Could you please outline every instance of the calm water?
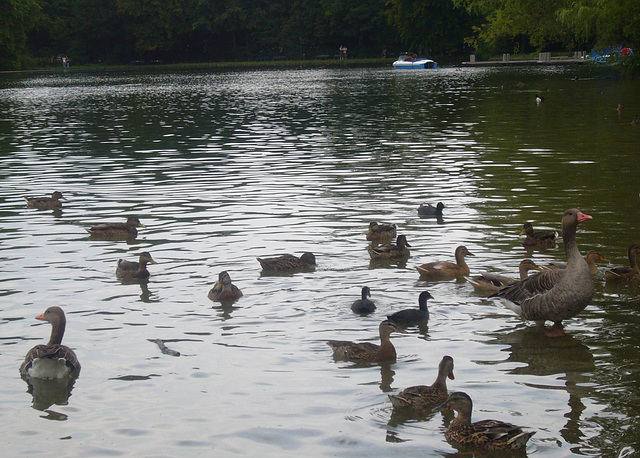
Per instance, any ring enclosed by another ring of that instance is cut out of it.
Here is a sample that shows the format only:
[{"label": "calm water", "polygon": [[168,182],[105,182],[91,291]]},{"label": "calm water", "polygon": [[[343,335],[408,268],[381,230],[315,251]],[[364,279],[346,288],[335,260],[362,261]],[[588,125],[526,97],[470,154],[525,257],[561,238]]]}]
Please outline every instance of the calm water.
[{"label": "calm water", "polygon": [[[477,69],[444,68],[431,72],[396,72],[386,69],[176,73],[80,73],[0,76],[0,377],[2,454],[185,456],[237,455],[448,456],[457,452],[443,438],[450,415],[435,414],[423,420],[393,419],[387,395],[409,386],[434,382],[438,362],[446,353],[455,359],[455,379],[448,388],[468,392],[474,400],[474,419],[497,418],[537,429],[527,451],[541,457],[584,455],[631,456],[638,452],[639,369],[638,286],[605,287],[601,279],[592,305],[566,325],[568,337],[549,340],[490,300],[479,297],[468,283],[419,281],[415,265],[452,256],[456,245],[465,244],[476,256],[468,261],[472,271],[491,270],[513,274],[526,254],[518,234],[527,220],[537,228],[558,229],[562,211],[576,206],[595,218],[579,227],[578,242],[584,253],[595,248],[615,264],[626,263],[626,247],[638,241],[640,128],[629,123],[640,110],[640,84],[594,78],[577,68]],[[37,387],[33,398],[17,370],[30,347],[48,339],[50,326],[33,318],[53,304],[64,307],[68,321],[65,343],[75,348],[83,367],[69,399],[54,398],[52,386]],[[399,355],[395,364],[365,366],[333,361],[326,339],[376,341],[378,324],[389,312],[415,305],[424,288],[434,296],[428,328],[392,337]],[[371,220],[396,222],[414,248],[406,264],[370,264],[364,234]],[[286,276],[262,276],[256,256],[313,251],[319,261],[315,271]],[[123,221],[129,215],[138,216],[146,226],[135,242],[90,241],[84,228],[101,221]],[[147,284],[123,284],[114,277],[118,258],[133,259],[148,250],[158,262]],[[208,301],[207,294],[221,270],[227,270],[245,295],[230,308]],[[55,189],[67,196],[62,214],[25,208],[24,195],[48,195]],[[369,286],[379,309],[369,317],[354,316],[349,309],[364,284]],[[418,218],[416,209],[421,202],[446,203],[444,222]],[[562,246],[530,255],[539,263],[564,258]],[[161,338],[182,356],[163,355],[151,340]],[[547,101],[537,107],[534,94],[543,93]]]}]

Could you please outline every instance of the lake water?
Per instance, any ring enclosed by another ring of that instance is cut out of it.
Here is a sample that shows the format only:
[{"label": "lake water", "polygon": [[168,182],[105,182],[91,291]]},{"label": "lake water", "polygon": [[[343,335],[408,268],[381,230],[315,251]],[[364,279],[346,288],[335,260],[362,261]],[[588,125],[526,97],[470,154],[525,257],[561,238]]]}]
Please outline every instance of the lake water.
[{"label": "lake water", "polygon": [[[599,280],[592,305],[566,324],[567,337],[550,339],[497,304],[476,294],[468,282],[420,282],[415,266],[433,260],[452,260],[455,247],[464,243],[475,256],[468,260],[472,273],[487,270],[516,275],[518,263],[529,254],[538,263],[564,259],[563,247],[526,253],[519,233],[527,220],[537,228],[559,229],[561,214],[575,206],[594,218],[578,228],[578,243],[583,253],[596,248],[615,265],[625,264],[628,245],[638,243],[640,127],[630,122],[640,110],[639,82],[594,77],[581,66],[510,69],[446,68],[423,72],[404,72],[383,68],[175,72],[0,74],[0,426],[3,432],[2,455],[269,456],[449,456],[457,452],[443,437],[451,415],[438,413],[423,419],[392,420],[388,395],[411,385],[432,384],[442,355],[455,358],[455,377],[448,389],[467,392],[474,399],[474,420],[496,418],[537,430],[526,451],[541,457],[581,455],[631,456],[637,453],[640,369],[637,283],[616,287]],[[54,304],[64,307],[68,322],[64,342],[75,349],[83,367],[69,398],[51,399],[51,387],[36,388],[32,397],[17,370],[29,348],[48,339],[51,327],[33,318]],[[433,296],[429,326],[391,337],[399,354],[396,363],[366,366],[334,361],[326,339],[377,341],[378,324],[390,312],[417,305],[418,294],[427,288]],[[364,233],[373,220],[396,223],[413,247],[407,263],[371,264]],[[287,276],[262,276],[256,256],[313,251],[319,263],[314,271]],[[103,221],[120,222],[132,214],[144,223],[136,242],[90,241],[84,228]],[[148,283],[121,283],[114,274],[118,258],[135,260],[141,251],[150,251],[155,260]],[[206,294],[224,269],[245,295],[231,307],[211,302]],[[56,189],[67,198],[61,213],[26,208],[23,196],[48,195]],[[378,309],[368,317],[354,316],[349,307],[367,284]],[[417,217],[420,202],[446,204],[444,221]],[[160,338],[181,357],[165,356],[151,340]],[[537,106],[534,95],[543,94],[546,100]]]}]

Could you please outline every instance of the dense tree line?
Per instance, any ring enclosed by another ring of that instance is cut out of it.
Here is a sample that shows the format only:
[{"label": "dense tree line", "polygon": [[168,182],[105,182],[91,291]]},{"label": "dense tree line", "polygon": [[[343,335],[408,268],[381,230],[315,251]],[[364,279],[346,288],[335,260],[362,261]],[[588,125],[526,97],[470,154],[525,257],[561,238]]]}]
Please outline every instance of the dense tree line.
[{"label": "dense tree line", "polygon": [[0,0],[0,69],[12,69],[55,64],[58,56],[69,56],[74,64],[97,63],[128,63],[133,61],[194,62],[270,59],[308,59],[320,56],[335,57],[340,46],[346,46],[350,57],[374,57],[386,50],[392,55],[409,49],[437,57],[472,52],[487,56],[492,53],[567,50],[587,50],[596,45],[621,44],[633,47],[640,45],[640,1],[634,0],[277,0]]}]

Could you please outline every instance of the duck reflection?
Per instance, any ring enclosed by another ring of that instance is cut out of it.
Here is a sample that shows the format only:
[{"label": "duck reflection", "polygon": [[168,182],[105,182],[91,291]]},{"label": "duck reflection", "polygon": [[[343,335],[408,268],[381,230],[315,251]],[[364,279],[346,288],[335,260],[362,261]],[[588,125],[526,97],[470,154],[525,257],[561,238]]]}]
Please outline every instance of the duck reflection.
[{"label": "duck reflection", "polygon": [[[43,411],[53,405],[67,405],[76,379],[65,378],[59,379],[44,379],[32,378],[28,380],[25,380],[28,386],[27,392],[33,396],[32,408]],[[49,416],[44,418],[55,419],[66,419],[66,415],[49,412]]]},{"label": "duck reflection", "polygon": [[228,301],[220,301],[220,305],[216,305],[212,306],[212,309],[217,310],[219,313],[220,318],[224,321],[228,320],[232,318],[232,312],[239,307],[234,307],[235,300]]},{"label": "duck reflection", "polygon": [[158,302],[158,300],[153,298],[153,293],[149,290],[148,286],[149,282],[149,279],[120,278],[119,280],[122,285],[127,285],[138,284],[140,287],[141,293],[139,297],[141,301],[147,303]]},{"label": "duck reflection", "polygon": [[[522,329],[510,330],[505,329],[489,335],[495,338],[491,343],[509,346],[510,356],[502,362],[516,362],[526,364],[512,369],[508,373],[541,376],[547,376],[559,374],[564,374],[565,388],[569,396],[568,405],[570,410],[564,415],[568,420],[565,426],[560,432],[561,436],[569,443],[574,444],[579,443],[583,435],[580,430],[580,417],[586,407],[581,399],[591,395],[590,375],[596,369],[593,355],[589,348],[574,337],[569,335],[552,339],[548,338],[531,327],[527,327]],[[535,388],[545,388],[540,385]]]}]

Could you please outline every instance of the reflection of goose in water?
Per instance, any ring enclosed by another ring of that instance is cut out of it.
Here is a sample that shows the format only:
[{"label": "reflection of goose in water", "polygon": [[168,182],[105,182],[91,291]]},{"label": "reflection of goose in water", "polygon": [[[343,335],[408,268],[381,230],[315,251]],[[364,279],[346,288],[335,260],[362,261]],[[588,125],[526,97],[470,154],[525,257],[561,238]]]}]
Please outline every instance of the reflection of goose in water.
[{"label": "reflection of goose in water", "polygon": [[37,410],[43,411],[53,405],[67,405],[76,379],[74,378],[52,379],[44,379],[32,378],[26,380],[28,387],[27,392],[33,396],[32,407]]},{"label": "reflection of goose in water", "polygon": [[[513,330],[503,329],[487,335],[494,338],[487,343],[510,347],[502,351],[510,352],[508,358],[498,363],[507,363],[513,369],[507,370],[509,374],[545,377],[556,375],[555,380],[564,380],[564,386],[569,396],[568,401],[569,411],[564,414],[568,421],[560,432],[563,438],[570,444],[575,444],[583,442],[583,434],[580,429],[583,425],[582,413],[586,408],[581,399],[592,396],[592,375],[595,369],[594,357],[590,349],[578,339],[567,335],[563,337],[554,339],[548,339],[534,328],[522,328]],[[559,386],[555,383],[545,386],[543,380],[533,386],[536,389],[544,389],[557,390]],[[514,363],[519,363],[514,367]]]}]

